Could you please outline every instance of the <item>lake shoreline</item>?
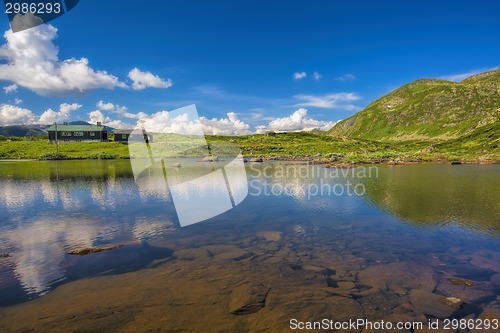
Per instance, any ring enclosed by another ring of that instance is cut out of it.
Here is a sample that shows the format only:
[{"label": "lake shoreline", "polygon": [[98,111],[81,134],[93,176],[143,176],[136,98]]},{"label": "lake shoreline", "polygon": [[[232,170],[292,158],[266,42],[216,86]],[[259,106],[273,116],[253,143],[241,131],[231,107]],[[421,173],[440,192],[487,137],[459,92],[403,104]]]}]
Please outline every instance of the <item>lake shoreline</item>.
[{"label": "lake shoreline", "polygon": [[[403,159],[378,159],[374,158],[356,162],[345,161],[341,160],[331,161],[320,160],[316,157],[288,156],[258,156],[264,161],[302,162],[312,162],[321,166],[328,167],[353,167],[359,165],[372,165],[376,164],[385,165],[404,165],[427,164],[448,164],[452,165],[471,164],[483,165],[500,164],[500,160],[488,159],[435,159],[425,160]],[[254,162],[248,161],[251,163],[257,163],[259,162]]]},{"label": "lake shoreline", "polygon": [[[348,161],[338,160],[334,161],[322,160],[315,156],[306,157],[302,156],[255,156],[249,155],[244,157],[245,159],[245,163],[259,163],[265,161],[292,162],[310,163],[329,168],[345,168],[354,167],[360,165],[405,165],[428,164],[441,164],[460,165],[464,164],[481,165],[491,165],[500,164],[500,160],[490,159],[431,159],[420,160],[410,159],[389,159],[369,158],[358,161]],[[0,159],[0,162],[42,161],[62,161],[95,160],[130,160],[130,157],[99,158],[89,157],[63,157],[59,158],[47,158],[43,159],[29,158],[14,159],[10,158],[6,159]],[[256,158],[262,161],[251,161]]]}]

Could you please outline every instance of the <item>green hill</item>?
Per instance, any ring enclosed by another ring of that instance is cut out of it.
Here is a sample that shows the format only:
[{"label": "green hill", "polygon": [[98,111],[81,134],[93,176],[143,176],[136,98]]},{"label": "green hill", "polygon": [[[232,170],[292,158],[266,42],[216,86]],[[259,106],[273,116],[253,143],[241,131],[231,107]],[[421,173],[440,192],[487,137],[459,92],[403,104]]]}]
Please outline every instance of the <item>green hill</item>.
[{"label": "green hill", "polygon": [[444,140],[457,139],[475,133],[482,133],[481,127],[500,123],[500,69],[491,71],[472,76],[459,83],[444,80],[432,79],[422,79],[406,84],[375,101],[353,116],[340,122],[330,130],[330,134],[358,138],[380,140]]},{"label": "green hill", "polygon": [[31,125],[12,125],[0,127],[0,136],[9,137],[15,137],[36,136],[47,136],[47,133],[43,131],[43,129],[37,126]]}]

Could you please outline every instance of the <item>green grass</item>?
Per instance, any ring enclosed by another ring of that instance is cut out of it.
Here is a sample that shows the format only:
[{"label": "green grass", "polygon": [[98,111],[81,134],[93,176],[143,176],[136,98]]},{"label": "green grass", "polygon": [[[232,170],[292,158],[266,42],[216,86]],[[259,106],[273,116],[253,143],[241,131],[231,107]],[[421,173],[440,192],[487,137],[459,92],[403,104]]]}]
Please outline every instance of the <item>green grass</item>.
[{"label": "green grass", "polygon": [[[246,156],[261,156],[267,158],[304,158],[311,157],[324,162],[371,163],[377,162],[400,161],[424,162],[440,160],[482,160],[500,161],[499,124],[488,124],[462,138],[447,141],[409,140],[400,142],[367,140],[337,137],[325,133],[315,132],[278,133],[273,137],[258,134],[238,137],[216,136],[205,136],[213,154],[222,156],[234,154],[233,146],[240,150]],[[59,145],[59,155],[55,151],[55,145],[50,144],[47,139],[38,138],[36,139],[18,138],[0,141],[0,159],[38,159],[42,160],[59,159],[122,159],[129,158],[129,146],[113,142],[97,142],[67,143]],[[170,135],[162,137],[169,145],[160,145],[158,151],[165,156],[199,157],[206,153],[206,147],[197,144],[200,138],[189,138]],[[193,146],[184,152],[187,143]],[[162,140],[159,135],[156,145]]]},{"label": "green grass", "polygon": [[[50,159],[55,157],[56,150],[56,146],[48,142],[47,138],[11,138],[9,139],[0,141],[0,159]],[[122,144],[113,142],[81,142],[77,143],[69,143],[59,144],[59,155],[66,158],[77,159],[98,158],[102,156],[108,157],[112,155],[115,158],[128,158],[128,147]],[[54,154],[52,157],[50,154]]]}]

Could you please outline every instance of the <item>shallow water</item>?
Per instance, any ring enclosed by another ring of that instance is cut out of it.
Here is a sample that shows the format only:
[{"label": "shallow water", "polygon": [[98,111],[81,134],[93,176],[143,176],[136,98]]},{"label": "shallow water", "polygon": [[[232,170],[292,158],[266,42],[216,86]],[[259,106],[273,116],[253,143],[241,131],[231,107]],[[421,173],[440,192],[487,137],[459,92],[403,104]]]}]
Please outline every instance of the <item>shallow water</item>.
[{"label": "shallow water", "polygon": [[[202,311],[211,314],[211,326],[231,330],[242,325],[253,330],[269,330],[273,327],[289,328],[290,315],[302,320],[363,318],[398,321],[425,321],[435,318],[497,318],[500,313],[500,165],[439,165],[371,166],[348,169],[325,169],[317,166],[272,162],[245,165],[248,178],[248,194],[244,201],[229,211],[205,221],[181,228],[171,195],[161,178],[142,177],[135,183],[129,161],[79,161],[37,162],[23,161],[18,162],[0,162],[0,253],[8,253],[9,257],[0,259],[0,305],[13,318],[27,312],[17,307],[55,304],[61,298],[71,298],[82,279],[100,276],[113,285],[119,281],[124,288],[134,286],[136,294],[155,289],[159,295],[168,289],[170,293],[154,304],[166,311],[173,306],[179,318],[160,325],[164,328],[194,330],[191,311]],[[264,284],[270,288],[262,308],[245,316],[230,314],[237,287],[242,283]],[[71,248],[115,243],[126,244],[123,248],[82,257],[65,254]],[[164,299],[179,297],[169,287],[177,285],[187,298],[190,290],[197,290],[197,298],[173,305]],[[214,171],[215,165],[182,160],[183,166],[192,165],[192,173],[184,171],[183,176]],[[452,310],[439,302],[446,297],[458,297],[464,304]],[[453,277],[472,281],[472,286],[457,285],[450,282]],[[127,294],[125,289],[106,297],[118,299]],[[257,315],[276,326],[267,326],[253,317]],[[35,327],[45,324],[35,320],[26,326]],[[70,325],[72,320],[57,319],[61,325]],[[15,327],[0,319],[3,329]],[[166,173],[180,173],[176,168],[167,167]],[[117,321],[112,328],[127,331]],[[159,281],[151,277],[161,273],[165,275]],[[210,307],[205,303],[211,296],[215,299]],[[88,300],[100,293],[89,291]],[[146,301],[135,306],[147,308]],[[207,189],[196,188],[201,194]]]}]

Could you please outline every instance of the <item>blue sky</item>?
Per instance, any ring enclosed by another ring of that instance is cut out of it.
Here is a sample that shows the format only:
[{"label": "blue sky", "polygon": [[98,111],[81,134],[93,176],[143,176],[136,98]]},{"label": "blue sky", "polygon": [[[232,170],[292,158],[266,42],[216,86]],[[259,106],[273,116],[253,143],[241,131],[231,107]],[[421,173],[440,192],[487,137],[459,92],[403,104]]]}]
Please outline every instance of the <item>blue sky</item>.
[{"label": "blue sky", "polygon": [[[116,126],[129,126],[140,118],[195,103],[199,114],[215,128],[239,121],[237,128],[253,132],[256,127],[294,130],[309,127],[329,127],[334,121],[348,117],[401,84],[423,77],[447,78],[457,80],[470,74],[500,66],[500,1],[215,1],[110,1],[84,0],[68,13],[46,25],[13,34],[0,42],[0,110],[0,124],[38,122],[45,112],[44,120],[89,120],[90,114]],[[0,29],[4,32],[10,28],[6,15],[0,17]],[[35,65],[38,60],[47,67],[41,70]]]}]

